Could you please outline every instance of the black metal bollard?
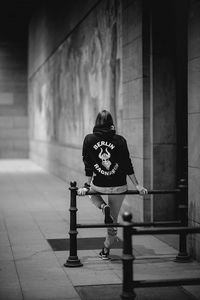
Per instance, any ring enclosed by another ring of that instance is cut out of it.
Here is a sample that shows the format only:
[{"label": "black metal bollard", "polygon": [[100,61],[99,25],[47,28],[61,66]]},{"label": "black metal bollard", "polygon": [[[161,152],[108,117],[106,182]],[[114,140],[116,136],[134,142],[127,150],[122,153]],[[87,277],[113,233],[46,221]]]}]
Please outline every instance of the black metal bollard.
[{"label": "black metal bollard", "polygon": [[[178,206],[179,217],[181,221],[181,226],[186,227],[188,226],[188,215],[187,196],[187,186],[184,179],[181,179],[178,188],[181,190],[179,196],[179,208]],[[187,251],[187,234],[185,233],[180,233],[179,238],[179,252],[175,259],[176,262],[187,262],[191,261],[191,258]]]},{"label": "black metal bollard", "polygon": [[127,212],[126,211],[123,215],[123,222],[124,220],[123,227],[123,254],[122,258],[123,270],[123,275],[122,290],[121,299],[130,300],[131,300],[135,299],[136,295],[133,288],[133,262],[135,258],[132,252],[132,228],[131,224],[132,218],[132,214]]},{"label": "black metal bollard", "polygon": [[70,214],[70,229],[69,233],[70,241],[70,254],[65,264],[63,265],[66,267],[78,267],[82,266],[82,264],[79,259],[77,255],[77,233],[78,235],[76,224],[77,226],[77,215],[76,217],[77,211],[76,203],[77,189],[77,183],[75,182],[70,182],[70,186],[69,190],[71,191],[70,206],[70,210],[69,208]]}]

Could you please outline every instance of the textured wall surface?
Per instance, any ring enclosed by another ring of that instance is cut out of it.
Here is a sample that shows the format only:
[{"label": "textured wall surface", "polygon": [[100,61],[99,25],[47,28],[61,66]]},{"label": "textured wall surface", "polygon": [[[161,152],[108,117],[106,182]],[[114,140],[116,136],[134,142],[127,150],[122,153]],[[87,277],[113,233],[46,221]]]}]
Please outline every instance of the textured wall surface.
[{"label": "textured wall surface", "polygon": [[[76,170],[78,174],[83,168],[81,161],[81,148],[84,135],[92,131],[95,119],[98,112],[104,108],[110,110],[115,118],[116,107],[120,101],[121,76],[120,55],[120,9],[118,1],[102,1],[98,6],[94,8],[86,18],[68,36],[64,41],[56,50],[40,67],[40,68],[29,77],[29,108],[30,118],[31,154],[32,159],[41,156],[40,160],[47,166],[52,164],[52,159],[58,161],[61,166],[63,163],[56,153],[56,146],[64,151],[64,165],[70,169]],[[77,151],[76,162],[72,162],[71,157]],[[56,165],[54,171],[59,174],[61,172]],[[47,157],[45,153],[49,153]]]},{"label": "textured wall surface", "polygon": [[[52,5],[38,7],[38,12],[32,20],[29,39],[30,43],[29,56],[29,98],[30,132],[30,157],[41,165],[67,181],[76,180],[81,185],[84,179],[84,175],[81,151],[84,135],[92,131],[97,112],[104,108],[110,110],[114,117],[118,132],[124,135],[127,140],[136,175],[140,183],[145,185],[149,188],[171,188],[175,186],[176,176],[176,129],[175,120],[176,111],[174,62],[173,23],[168,27],[167,17],[162,19],[160,11],[164,13],[161,3],[158,10],[155,4],[152,17],[153,21],[150,28],[150,11],[145,11],[144,1],[139,0],[111,0],[103,0],[92,4],[87,0],[83,9],[74,10],[74,3],[68,12],[63,13],[65,7],[59,7],[54,11]],[[125,206],[133,212],[134,220],[151,219],[153,215],[157,219],[174,219],[174,200],[169,197],[160,196],[153,209],[152,202],[149,196],[143,202],[141,197],[126,197]],[[60,30],[59,24],[63,24],[65,29]],[[171,13],[171,9],[166,2],[166,7]],[[130,189],[134,187],[128,182]]]},{"label": "textured wall surface", "polygon": [[59,46],[75,28],[80,23],[84,20],[93,8],[98,4],[99,0],[79,0],[73,1],[59,0],[59,2],[53,1],[43,1],[37,3],[37,7],[31,21],[29,28],[29,71],[29,77],[33,75],[46,61],[56,50]]},{"label": "textured wall surface", "polygon": [[[50,50],[48,46],[54,42],[45,42],[49,38],[48,29],[48,12],[43,9],[32,21],[30,34],[29,71],[29,104],[31,136],[31,146],[30,157],[38,163],[67,181],[76,180],[79,184],[83,184],[83,166],[81,152],[81,148],[84,135],[91,131],[98,111],[104,108],[110,110],[113,115],[118,132],[124,135],[127,139],[137,178],[142,184],[143,180],[143,119],[142,68],[142,12],[141,1],[104,1],[99,2],[73,31],[68,33],[67,37],[49,57]],[[139,197],[127,197],[124,205],[125,209],[132,210],[135,220],[143,220],[143,200]],[[38,37],[39,27],[41,30],[41,20],[46,20],[46,29],[41,31]],[[68,20],[68,24],[72,24],[78,18],[70,14],[72,21]],[[41,42],[39,47],[43,53],[37,53],[37,42]]]},{"label": "textured wall surface", "polygon": [[[189,170],[189,220],[191,224],[199,226],[200,222],[200,202],[199,198],[200,192],[200,147],[200,141],[199,137],[200,127],[200,1],[190,1],[189,27],[188,30],[188,135],[189,139],[188,144],[189,158],[188,156]],[[200,260],[200,238],[197,234],[190,237],[191,244],[193,253],[194,252],[197,256]]]},{"label": "textured wall surface", "polygon": [[5,158],[27,158],[29,154],[28,131],[27,102],[27,56],[26,45],[14,42],[0,42],[0,117],[0,159]]}]

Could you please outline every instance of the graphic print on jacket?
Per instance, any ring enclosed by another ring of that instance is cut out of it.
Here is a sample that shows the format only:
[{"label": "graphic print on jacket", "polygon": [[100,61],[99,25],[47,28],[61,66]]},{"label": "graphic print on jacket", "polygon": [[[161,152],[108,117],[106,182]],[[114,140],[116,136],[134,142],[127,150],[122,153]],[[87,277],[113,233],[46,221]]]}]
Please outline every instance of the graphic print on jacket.
[{"label": "graphic print on jacket", "polygon": [[101,148],[100,148],[101,150],[99,154],[99,157],[102,161],[102,165],[108,170],[110,169],[111,163],[109,159],[111,156],[111,155],[108,151],[106,147],[105,151],[107,152],[103,153],[103,149]]},{"label": "graphic print on jacket", "polygon": [[[103,175],[108,176],[115,174],[119,166],[120,165],[116,162],[112,162],[112,152],[115,147],[116,146],[111,143],[109,143],[105,141],[99,141],[101,142],[97,142],[93,147],[97,152],[98,150],[98,157],[101,161],[101,163],[96,163],[94,164],[94,168],[100,173]],[[103,165],[103,170],[102,168]],[[107,170],[104,170],[105,169]]]}]

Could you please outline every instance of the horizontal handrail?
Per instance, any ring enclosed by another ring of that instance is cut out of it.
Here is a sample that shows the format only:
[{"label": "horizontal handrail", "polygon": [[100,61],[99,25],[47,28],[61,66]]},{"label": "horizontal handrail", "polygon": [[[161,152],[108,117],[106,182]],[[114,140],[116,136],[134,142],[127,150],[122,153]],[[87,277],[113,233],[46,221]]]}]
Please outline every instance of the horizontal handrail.
[{"label": "horizontal handrail", "polygon": [[[181,190],[179,189],[172,189],[170,190],[148,190],[148,194],[173,194],[181,192]],[[87,195],[119,195],[119,194],[120,193],[112,193],[114,192],[107,193],[97,192],[92,192],[90,191],[85,194]],[[128,190],[125,192],[121,193],[120,194],[121,194],[130,195],[135,195],[139,194],[142,195],[138,192],[140,191],[134,190]],[[81,196],[83,195],[79,195],[78,194],[76,195]]]},{"label": "horizontal handrail", "polygon": [[113,227],[111,228],[116,227],[122,227],[125,225],[118,223],[113,223],[109,224],[99,223],[100,224],[96,223],[97,224],[92,223],[94,224],[78,224],[77,223],[76,228],[106,228]]},{"label": "horizontal handrail", "polygon": [[[143,227],[156,226],[154,227],[165,226],[167,227],[172,226],[180,226],[182,225],[181,221],[165,221],[161,222],[135,222],[131,223],[131,226],[138,227]],[[124,225],[119,223],[106,224],[102,223],[98,224],[99,223],[94,224],[90,224],[84,223],[86,224],[78,224],[77,223],[76,228],[101,228],[118,227],[124,227]]]},{"label": "horizontal handrail", "polygon": [[[144,229],[140,229],[132,228],[132,234],[135,235],[148,235],[165,234],[178,234],[183,233],[187,234],[192,233],[200,233],[200,227],[173,227],[175,228],[171,227],[173,228],[158,228]],[[130,224],[130,226],[134,226],[132,225]]]}]

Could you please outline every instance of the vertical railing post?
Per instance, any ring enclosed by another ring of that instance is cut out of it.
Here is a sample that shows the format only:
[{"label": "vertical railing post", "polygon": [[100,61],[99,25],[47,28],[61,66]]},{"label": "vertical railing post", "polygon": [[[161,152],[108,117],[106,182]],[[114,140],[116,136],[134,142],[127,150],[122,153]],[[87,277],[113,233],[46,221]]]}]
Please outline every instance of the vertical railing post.
[{"label": "vertical railing post", "polygon": [[[179,218],[181,222],[181,226],[186,227],[188,226],[188,215],[187,196],[187,186],[184,179],[181,179],[178,187],[180,190],[179,196],[179,201],[178,212]],[[180,233],[179,238],[179,252],[175,260],[177,262],[187,262],[191,261],[191,258],[187,251],[187,234],[185,233]]]},{"label": "vertical railing post", "polygon": [[69,239],[70,243],[69,256],[65,264],[63,265],[66,267],[78,267],[82,266],[82,264],[79,259],[77,255],[77,234],[78,234],[76,226],[77,226],[77,210],[78,210],[76,206],[77,186],[76,182],[70,182],[70,189],[69,187],[70,193],[70,210],[69,208],[70,214],[70,224]]},{"label": "vertical railing post", "polygon": [[123,275],[122,290],[121,299],[125,300],[131,300],[135,299],[136,295],[133,288],[133,263],[135,258],[132,252],[132,228],[131,224],[132,218],[132,214],[127,212],[126,211],[123,215],[123,254],[122,258],[123,270]]}]

